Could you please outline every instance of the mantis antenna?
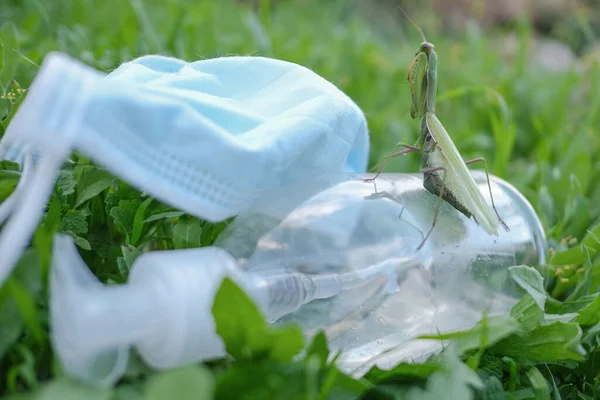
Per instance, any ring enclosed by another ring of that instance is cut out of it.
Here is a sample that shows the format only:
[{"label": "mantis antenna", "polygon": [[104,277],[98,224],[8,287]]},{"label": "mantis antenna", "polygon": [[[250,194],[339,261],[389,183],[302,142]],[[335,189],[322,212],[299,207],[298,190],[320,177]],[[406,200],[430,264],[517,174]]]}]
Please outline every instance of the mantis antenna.
[{"label": "mantis antenna", "polygon": [[428,41],[424,33],[421,29],[410,17],[403,8],[399,5],[396,6],[402,11],[402,12],[413,26],[417,29],[424,42],[428,42]]}]

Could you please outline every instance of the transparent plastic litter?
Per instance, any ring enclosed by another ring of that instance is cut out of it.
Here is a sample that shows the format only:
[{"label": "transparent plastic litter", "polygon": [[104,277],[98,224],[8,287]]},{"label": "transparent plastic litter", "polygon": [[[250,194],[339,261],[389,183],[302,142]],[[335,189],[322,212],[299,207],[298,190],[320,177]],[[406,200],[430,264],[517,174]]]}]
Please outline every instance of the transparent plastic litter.
[{"label": "transparent plastic litter", "polygon": [[[339,367],[357,377],[376,364],[384,369],[404,360],[417,359],[439,349],[439,342],[415,340],[416,335],[472,327],[486,310],[489,315],[507,314],[517,300],[514,284],[508,279],[507,268],[511,265],[544,263],[547,248],[544,232],[532,207],[516,189],[503,180],[492,177],[492,189],[497,209],[511,231],[492,236],[444,202],[441,207],[436,226],[423,248],[416,250],[432,221],[437,198],[425,190],[418,174],[383,174],[375,184],[363,181],[364,176],[337,174],[310,179],[264,195],[230,224],[212,246],[195,249],[146,252],[134,262],[127,284],[105,286],[87,269],[70,237],[59,234],[55,240],[51,278],[51,325],[54,348],[68,373],[95,385],[111,385],[123,375],[131,348],[135,348],[143,360],[156,369],[164,369],[225,356],[224,346],[216,331],[211,312],[214,296],[224,276],[230,276],[248,293],[271,323],[299,323],[308,339],[321,329],[327,334],[331,351],[340,350]],[[489,196],[484,173],[472,172],[484,195]]]}]

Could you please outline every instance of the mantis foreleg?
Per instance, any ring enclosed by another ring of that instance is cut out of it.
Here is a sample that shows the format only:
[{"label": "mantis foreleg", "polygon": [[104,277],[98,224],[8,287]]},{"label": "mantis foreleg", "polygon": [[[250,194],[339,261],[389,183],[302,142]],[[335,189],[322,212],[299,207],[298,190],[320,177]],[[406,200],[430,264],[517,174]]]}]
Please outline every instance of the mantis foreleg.
[{"label": "mantis foreleg", "polygon": [[[394,149],[393,153],[385,157],[380,163],[383,161],[383,166],[379,170],[376,175],[372,178],[365,179],[365,182],[371,182],[375,180],[383,171],[389,162],[391,158],[410,153],[411,152],[419,152],[422,150],[417,147],[403,143],[398,143]],[[404,147],[406,149],[398,152],[395,151],[400,147]],[[371,170],[375,169],[379,164],[378,162]]]}]

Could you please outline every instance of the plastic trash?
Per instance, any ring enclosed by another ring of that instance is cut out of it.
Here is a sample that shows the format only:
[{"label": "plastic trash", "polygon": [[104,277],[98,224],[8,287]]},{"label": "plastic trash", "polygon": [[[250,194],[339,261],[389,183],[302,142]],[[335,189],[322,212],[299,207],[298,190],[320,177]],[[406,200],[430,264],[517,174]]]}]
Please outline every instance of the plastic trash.
[{"label": "plastic trash", "polygon": [[[475,324],[486,310],[489,315],[507,314],[517,299],[506,269],[511,265],[544,263],[547,248],[544,232],[532,207],[516,189],[504,181],[491,176],[496,207],[511,231],[501,230],[499,237],[487,235],[484,229],[443,202],[436,226],[423,248],[416,250],[431,223],[437,198],[424,190],[420,175],[383,174],[373,186],[358,175],[339,174],[307,180],[273,192],[264,192],[257,203],[236,217],[212,247],[143,253],[134,263],[127,284],[106,286],[101,284],[82,261],[71,238],[60,234],[55,240],[51,278],[51,331],[54,348],[68,373],[95,385],[111,385],[123,375],[132,346],[150,366],[162,370],[226,355],[224,346],[216,331],[211,312],[214,296],[224,276],[230,276],[248,293],[271,323],[299,322],[308,338],[321,329],[327,333],[331,350],[342,350],[339,367],[358,376],[375,363],[389,367],[403,360],[422,357],[438,349],[439,342],[414,340],[418,334],[467,328]],[[482,191],[489,198],[484,173],[472,172]]]}]

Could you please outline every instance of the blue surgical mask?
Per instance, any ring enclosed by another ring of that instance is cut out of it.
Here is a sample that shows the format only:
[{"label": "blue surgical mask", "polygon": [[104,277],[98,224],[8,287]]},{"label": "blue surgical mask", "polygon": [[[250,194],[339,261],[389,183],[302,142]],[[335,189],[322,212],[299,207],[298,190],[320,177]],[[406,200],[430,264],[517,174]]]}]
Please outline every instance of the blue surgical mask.
[{"label": "blue surgical mask", "polygon": [[0,218],[10,216],[0,235],[0,286],[20,257],[41,217],[61,167],[73,151],[81,153],[138,189],[163,202],[194,216],[215,222],[235,215],[252,203],[262,190],[278,188],[309,176],[338,171],[362,172],[366,169],[369,143],[365,116],[352,100],[332,84],[307,68],[292,63],[261,57],[225,57],[189,63],[177,59],[159,56],[146,56],[124,64],[107,76],[63,54],[53,53],[47,56],[24,101],[16,113],[0,143],[0,159],[8,157],[23,163],[22,183],[9,199],[0,206]]}]

